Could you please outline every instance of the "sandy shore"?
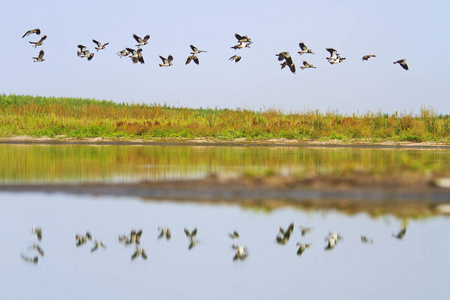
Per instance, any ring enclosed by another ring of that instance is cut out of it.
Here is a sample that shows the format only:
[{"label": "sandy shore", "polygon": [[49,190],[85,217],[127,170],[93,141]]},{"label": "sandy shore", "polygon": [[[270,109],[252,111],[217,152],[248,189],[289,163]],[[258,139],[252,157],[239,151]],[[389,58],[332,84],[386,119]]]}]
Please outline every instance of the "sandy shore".
[{"label": "sandy shore", "polygon": [[184,138],[155,138],[150,140],[121,138],[115,139],[93,138],[68,138],[64,136],[57,136],[53,138],[47,137],[13,136],[15,137],[0,137],[0,143],[9,144],[71,144],[122,145],[157,145],[161,144],[174,145],[190,145],[231,146],[235,145],[240,146],[270,146],[327,147],[361,147],[384,148],[403,148],[426,149],[450,149],[450,143],[436,142],[398,142],[390,141],[374,142],[370,140],[354,139],[343,142],[342,140],[300,140],[280,139],[258,140],[248,140],[244,138],[240,138],[231,140],[222,140],[210,138],[196,138],[192,139]]}]

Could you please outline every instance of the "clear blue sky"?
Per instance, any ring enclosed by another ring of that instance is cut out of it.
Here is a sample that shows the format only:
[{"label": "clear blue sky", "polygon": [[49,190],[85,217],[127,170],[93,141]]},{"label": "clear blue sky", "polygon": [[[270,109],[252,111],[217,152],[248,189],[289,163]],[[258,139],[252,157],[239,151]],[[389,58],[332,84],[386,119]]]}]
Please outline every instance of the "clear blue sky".
[{"label": "clear blue sky", "polygon": [[[131,1],[10,1],[3,4],[0,31],[2,38],[1,54],[0,93],[5,93],[92,98],[134,103],[164,103],[175,106],[261,109],[276,108],[286,111],[302,111],[311,109],[334,110],[344,113],[363,113],[370,111],[418,113],[423,106],[435,107],[439,113],[450,114],[450,74],[447,53],[450,46],[448,13],[450,6],[449,1],[350,1],[266,1]],[[133,65],[129,58],[119,58],[116,53],[126,47],[133,47],[136,43],[132,37],[133,33],[141,36],[151,34],[150,42],[144,48],[145,65]],[[291,74],[288,69],[281,70],[275,54],[282,51],[290,51],[297,66],[297,75]],[[35,35],[21,39],[26,30],[40,28],[48,37],[43,46],[35,49],[27,42],[39,40]],[[191,43],[209,52],[199,55],[200,65],[184,65]],[[251,49],[233,50],[235,32],[252,37]],[[325,60],[327,47],[333,47],[348,60],[338,65],[331,65]],[[76,56],[77,44],[85,44],[96,55],[91,62]],[[166,56],[171,54],[175,57],[171,68],[159,68],[159,55]],[[298,45],[302,41],[317,54],[298,56]],[[95,53],[93,39],[110,43],[105,50]],[[37,55],[40,49],[44,49],[46,62],[33,64],[32,57]],[[406,58],[410,71],[405,71],[392,61]],[[318,67],[314,70],[300,70],[303,59]],[[244,58],[237,64],[227,60],[236,53]],[[366,54],[377,54],[376,58],[363,63],[360,58]]]}]

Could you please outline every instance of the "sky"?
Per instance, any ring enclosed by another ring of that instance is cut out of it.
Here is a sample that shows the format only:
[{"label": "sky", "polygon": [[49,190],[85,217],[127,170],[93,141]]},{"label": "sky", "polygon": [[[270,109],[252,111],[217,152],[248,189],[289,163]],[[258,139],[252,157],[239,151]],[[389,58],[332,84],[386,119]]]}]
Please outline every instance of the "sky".
[{"label": "sky", "polygon": [[[275,108],[288,112],[303,112],[317,109],[323,112],[334,111],[347,114],[372,112],[395,113],[420,113],[421,108],[431,107],[441,114],[450,114],[450,75],[447,52],[450,47],[450,19],[448,15],[450,2],[441,0],[421,1],[359,1],[355,0],[281,1],[204,1],[125,1],[105,0],[82,2],[78,1],[21,0],[6,2],[2,8],[3,13],[0,22],[2,41],[0,48],[0,93],[63,97],[76,97],[132,103],[154,103],[195,108],[200,107],[263,110]],[[144,64],[133,65],[129,58],[119,58],[116,53],[126,47],[136,48],[132,33],[141,37],[150,34],[149,44],[143,47]],[[282,70],[275,54],[289,50],[297,67],[296,75],[287,69]],[[235,33],[249,36],[254,42],[250,48],[238,50],[230,49],[236,42]],[[192,44],[207,52],[198,55],[201,65],[184,65]],[[328,47],[335,48],[347,60],[337,65],[331,65],[326,61]],[[76,56],[77,44],[84,44],[95,55],[91,62]],[[161,69],[159,55],[167,57],[170,53],[174,56],[173,66]],[[299,56],[299,42],[303,42],[317,54]],[[44,34],[49,35],[42,46],[35,49],[27,42],[36,41]],[[97,53],[92,39],[110,43],[105,49]],[[45,51],[45,62],[34,63],[32,57],[37,56],[41,48]],[[40,36],[32,35],[22,38],[26,30],[40,28],[42,32]],[[392,62],[403,58],[407,60],[409,72]],[[300,70],[303,59],[314,65],[317,69]],[[360,57],[367,54],[377,54],[376,58],[363,62]],[[238,64],[227,59],[236,54],[243,57]]]}]

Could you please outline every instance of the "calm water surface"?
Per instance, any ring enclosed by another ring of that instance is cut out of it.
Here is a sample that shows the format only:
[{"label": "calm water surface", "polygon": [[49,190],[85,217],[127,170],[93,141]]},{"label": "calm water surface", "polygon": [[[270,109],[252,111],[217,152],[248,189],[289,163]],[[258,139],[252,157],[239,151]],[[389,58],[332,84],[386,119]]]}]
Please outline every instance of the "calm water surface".
[{"label": "calm water surface", "polygon": [[191,146],[118,146],[56,145],[20,145],[0,144],[0,183],[91,182],[130,182],[144,180],[163,180],[201,178],[212,173],[225,177],[235,177],[244,174],[261,175],[265,174],[290,175],[310,173],[331,174],[347,170],[377,173],[419,171],[424,172],[446,170],[450,169],[450,150],[414,150],[355,148],[312,148],[290,147],[237,147]]},{"label": "calm water surface", "polygon": [[[3,193],[0,186],[0,254],[0,299],[227,299],[449,299],[450,262],[448,258],[450,218],[437,217],[420,220],[400,220],[386,215],[375,219],[363,214],[351,216],[331,211],[304,211],[286,208],[268,213],[257,209],[244,209],[238,206],[196,204],[187,200],[179,202],[143,200],[138,198],[36,193]],[[397,150],[337,148],[236,147],[28,145],[0,145],[0,183],[123,182],[201,178],[209,174],[217,174],[223,177],[235,177],[244,174],[301,174],[310,173],[331,174],[348,170],[383,174],[387,172],[422,172],[447,170],[450,166],[449,150]],[[118,234],[128,234],[132,228],[143,229],[141,245],[147,252],[148,260],[131,260],[134,249],[118,242]],[[37,253],[29,247],[38,240],[31,232],[32,226],[42,226],[43,238],[40,244],[45,253],[36,265],[23,261],[21,253],[32,258]],[[91,253],[92,244],[75,247],[75,233],[84,234],[88,229],[95,239],[101,239],[108,248]],[[289,243],[283,247],[274,241],[280,226],[287,227],[292,221],[296,225]],[[332,251],[325,251],[325,238],[330,231],[338,232],[345,238]],[[198,228],[199,245],[189,251],[183,228]],[[234,251],[231,247],[233,243],[247,246],[250,254],[245,261],[233,261]],[[172,231],[171,241],[158,240],[158,226],[168,226]],[[312,243],[302,256],[297,256],[296,242]],[[391,236],[406,225],[408,231],[402,241]],[[313,232],[303,237],[299,233],[299,225],[314,227]],[[360,235],[375,239],[373,245],[361,244]],[[241,239],[233,241],[227,235],[237,229]]]},{"label": "calm water surface", "polygon": [[[239,207],[156,201],[143,201],[133,198],[74,196],[62,194],[20,193],[0,193],[0,239],[2,243],[0,261],[0,299],[138,299],[142,298],[161,299],[345,299],[448,299],[450,271],[450,261],[448,257],[450,220],[440,217],[417,220],[400,220],[387,216],[373,219],[364,214],[349,216],[334,212],[315,211],[311,212],[289,209],[282,209],[267,213],[255,210],[245,210]],[[117,241],[118,234],[128,234],[132,228],[143,229],[141,245],[147,251],[148,260],[137,259],[131,262],[134,247],[121,244]],[[24,262],[19,254],[34,256],[35,252],[27,248],[38,240],[31,232],[32,226],[42,226],[43,238],[40,244],[46,253],[36,265]],[[95,239],[101,239],[108,248],[91,253],[91,244],[75,247],[75,234],[90,231]],[[289,243],[285,246],[276,245],[275,239],[279,226],[287,227],[290,222],[295,222],[295,229]],[[345,238],[332,251],[324,251],[324,238],[331,230],[339,233]],[[182,232],[185,227],[192,229],[197,227],[200,244],[188,251],[188,241]],[[250,254],[247,260],[233,262],[234,251],[230,247],[234,243],[247,246]],[[169,226],[172,230],[171,241],[157,240],[157,226]],[[298,241],[313,244],[300,256],[296,255]],[[390,235],[407,225],[407,232],[403,240],[395,239]],[[313,232],[302,238],[298,229],[300,225],[313,226]],[[373,245],[362,244],[359,237],[363,234],[375,240]],[[240,233],[240,239],[233,241],[226,234],[235,229]]]}]

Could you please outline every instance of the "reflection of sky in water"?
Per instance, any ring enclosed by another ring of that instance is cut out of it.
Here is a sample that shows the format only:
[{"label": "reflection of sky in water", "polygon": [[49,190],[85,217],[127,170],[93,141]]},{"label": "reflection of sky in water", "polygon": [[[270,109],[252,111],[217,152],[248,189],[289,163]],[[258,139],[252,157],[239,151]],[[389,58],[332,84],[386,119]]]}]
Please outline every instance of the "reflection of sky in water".
[{"label": "reflection of sky in water", "polygon": [[[136,299],[143,297],[157,299],[325,299],[444,299],[448,297],[448,279],[450,275],[450,262],[448,252],[449,218],[439,217],[409,222],[407,234],[402,242],[390,236],[403,226],[400,221],[390,217],[372,219],[363,214],[348,216],[333,212],[306,212],[289,209],[280,209],[268,214],[258,211],[244,210],[236,206],[221,206],[166,202],[145,202],[130,198],[75,196],[60,194],[0,193],[0,239],[2,243],[0,262],[1,299]],[[141,244],[147,251],[148,260],[130,260],[134,248],[121,245],[117,240],[118,234],[128,234],[132,227],[144,229]],[[35,224],[43,227],[43,238],[41,245],[46,255],[36,265],[26,264],[20,257],[20,252],[33,253],[26,249],[37,239],[30,231]],[[233,262],[232,240],[226,234],[236,228],[242,236],[238,242],[249,247],[250,256],[245,262]],[[107,248],[90,254],[90,245],[75,247],[75,235],[88,230],[106,244]],[[287,227],[291,221],[295,221],[295,229],[289,244],[283,247],[273,243],[279,226]],[[343,235],[344,239],[333,251],[324,251],[324,238],[332,229]],[[199,245],[191,251],[187,250],[188,242],[183,233],[184,226],[190,229],[198,227]],[[157,226],[169,226],[172,230],[172,241],[157,240]],[[300,257],[296,256],[296,241],[311,242],[312,246]],[[314,232],[302,238],[298,230],[299,225],[314,226]],[[376,240],[373,245],[360,244],[361,233]]]}]

